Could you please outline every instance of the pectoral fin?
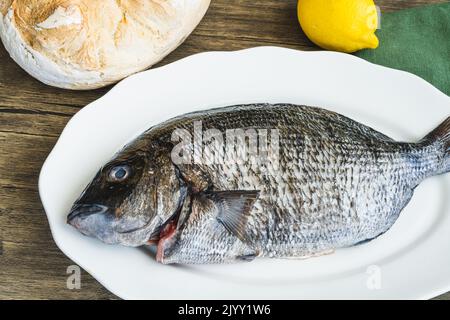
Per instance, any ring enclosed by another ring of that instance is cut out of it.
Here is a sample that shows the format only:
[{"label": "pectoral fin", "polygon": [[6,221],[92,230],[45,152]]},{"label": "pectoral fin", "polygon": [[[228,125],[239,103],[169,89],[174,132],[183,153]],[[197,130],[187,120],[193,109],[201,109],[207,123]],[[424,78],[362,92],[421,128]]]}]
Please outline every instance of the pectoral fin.
[{"label": "pectoral fin", "polygon": [[224,191],[214,192],[213,197],[213,201],[218,205],[219,209],[217,220],[231,233],[237,237],[243,242],[251,246],[252,241],[248,237],[246,230],[248,218],[252,211],[253,206],[259,195],[259,191],[252,191],[237,190],[235,191]]},{"label": "pectoral fin", "polygon": [[252,253],[250,254],[242,255],[237,257],[237,260],[241,261],[250,262],[254,260],[257,256],[257,253]]}]

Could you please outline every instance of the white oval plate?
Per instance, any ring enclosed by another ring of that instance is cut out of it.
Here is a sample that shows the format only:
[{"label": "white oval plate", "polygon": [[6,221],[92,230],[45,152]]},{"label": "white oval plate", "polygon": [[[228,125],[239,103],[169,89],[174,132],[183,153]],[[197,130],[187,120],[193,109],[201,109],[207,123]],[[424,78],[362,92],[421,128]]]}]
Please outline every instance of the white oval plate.
[{"label": "white oval plate", "polygon": [[213,52],[197,54],[166,66],[134,75],[121,82],[103,97],[84,108],[70,120],[43,166],[39,181],[39,190],[55,241],[61,250],[117,296],[128,299],[293,299],[309,298],[364,299],[430,298],[450,290],[450,207],[449,203],[450,175],[436,177],[426,180],[418,187],[412,200],[390,231],[372,242],[355,247],[338,250],[335,254],[306,260],[257,260],[253,262],[227,265],[171,266],[157,264],[150,253],[142,249],[107,245],[84,236],[65,223],[69,208],[98,169],[124,144],[149,127],[174,116],[200,109],[254,102],[293,103],[324,107],[355,119],[399,140],[417,141],[450,115],[450,98],[423,80],[411,74],[374,65],[350,55],[328,52],[304,52],[272,47],[260,47],[236,52]]}]

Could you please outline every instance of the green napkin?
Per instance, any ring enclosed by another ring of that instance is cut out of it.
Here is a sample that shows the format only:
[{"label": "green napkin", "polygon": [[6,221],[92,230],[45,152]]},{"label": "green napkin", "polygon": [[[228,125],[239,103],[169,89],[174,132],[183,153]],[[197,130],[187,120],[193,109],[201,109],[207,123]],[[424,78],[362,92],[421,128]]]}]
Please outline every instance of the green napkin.
[{"label": "green napkin", "polygon": [[393,68],[411,72],[423,78],[448,95],[450,95],[450,2],[441,4],[423,6],[416,8],[403,10],[395,12],[381,14],[381,28],[376,33],[381,43],[377,49],[359,51],[356,55],[371,62]]}]

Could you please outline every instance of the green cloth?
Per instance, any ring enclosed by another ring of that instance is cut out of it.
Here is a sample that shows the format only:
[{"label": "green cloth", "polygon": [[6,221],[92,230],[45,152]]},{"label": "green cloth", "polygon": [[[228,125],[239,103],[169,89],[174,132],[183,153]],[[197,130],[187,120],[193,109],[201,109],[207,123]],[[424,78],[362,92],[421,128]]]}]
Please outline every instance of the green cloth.
[{"label": "green cloth", "polygon": [[379,48],[359,51],[356,55],[371,62],[393,68],[410,72],[423,78],[448,95],[450,95],[450,2],[441,4],[429,5],[388,13],[381,13],[381,27],[376,33],[380,41]]}]

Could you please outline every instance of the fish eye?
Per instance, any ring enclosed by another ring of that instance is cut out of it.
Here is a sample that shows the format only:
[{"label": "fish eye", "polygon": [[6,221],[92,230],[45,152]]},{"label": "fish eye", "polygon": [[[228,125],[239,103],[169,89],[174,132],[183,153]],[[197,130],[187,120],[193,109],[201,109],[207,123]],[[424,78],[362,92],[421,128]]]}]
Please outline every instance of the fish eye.
[{"label": "fish eye", "polygon": [[120,182],[125,180],[129,177],[130,173],[130,167],[126,165],[117,165],[119,166],[115,166],[109,170],[109,180],[113,182]]}]

